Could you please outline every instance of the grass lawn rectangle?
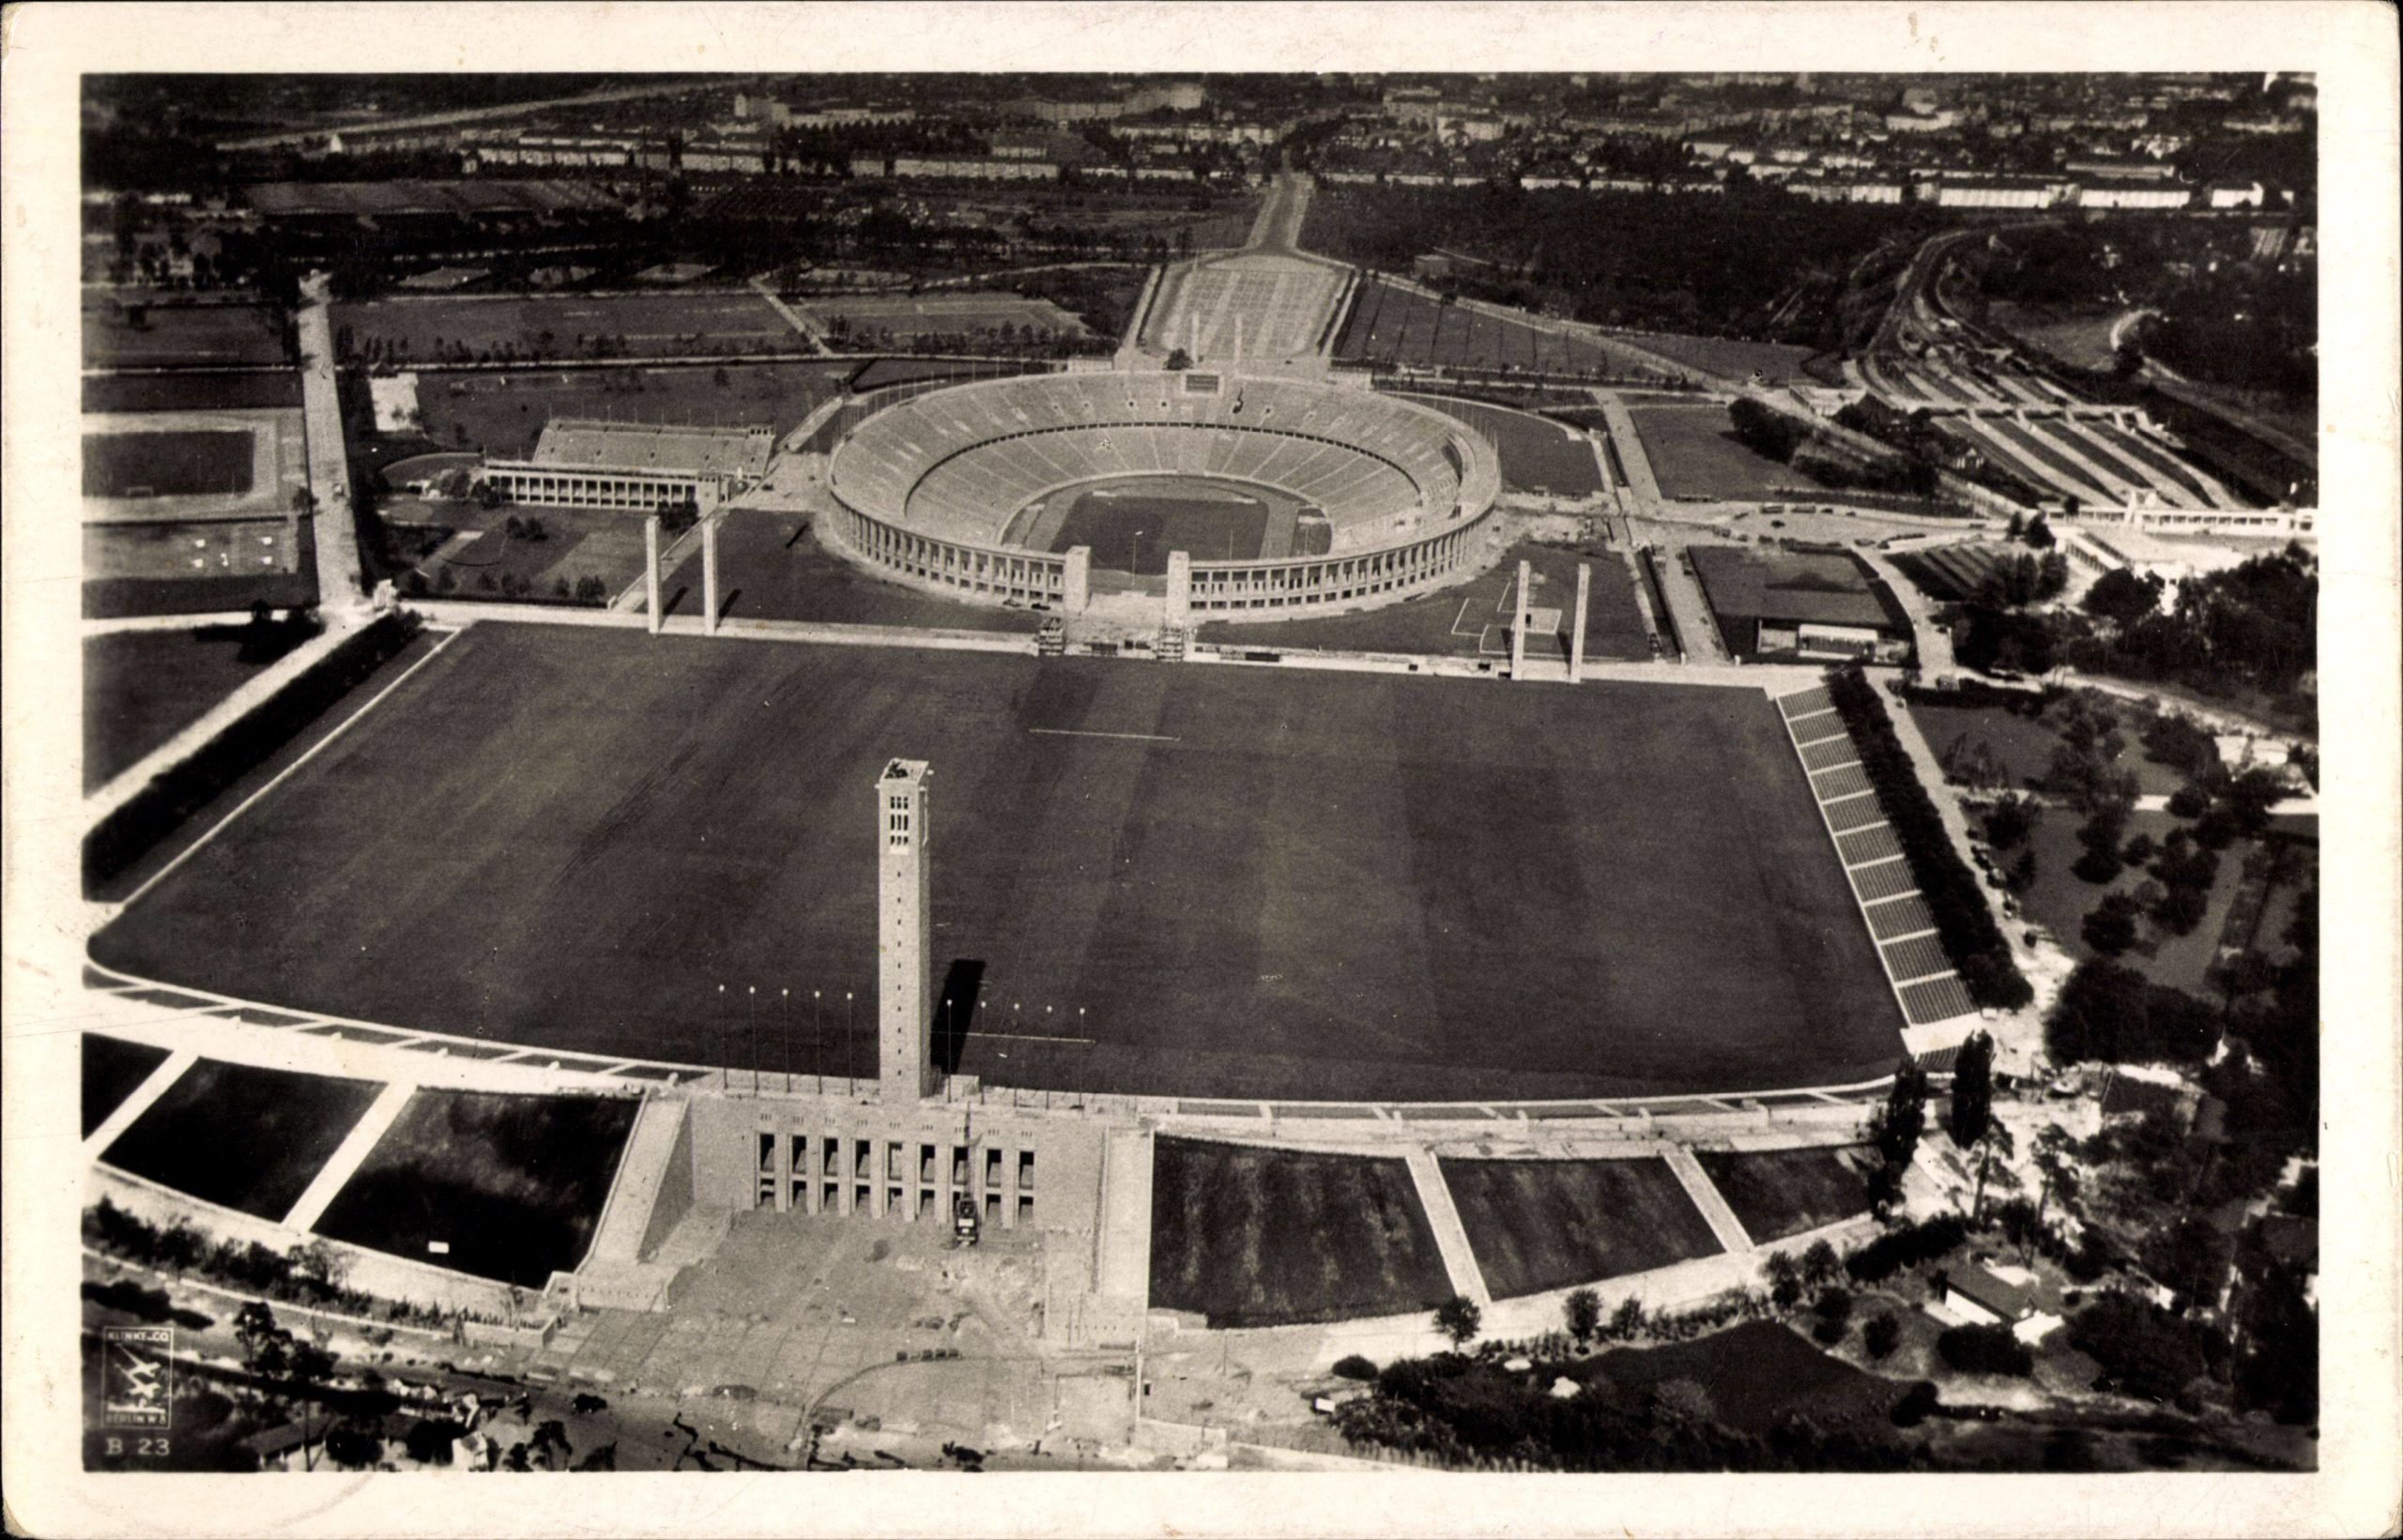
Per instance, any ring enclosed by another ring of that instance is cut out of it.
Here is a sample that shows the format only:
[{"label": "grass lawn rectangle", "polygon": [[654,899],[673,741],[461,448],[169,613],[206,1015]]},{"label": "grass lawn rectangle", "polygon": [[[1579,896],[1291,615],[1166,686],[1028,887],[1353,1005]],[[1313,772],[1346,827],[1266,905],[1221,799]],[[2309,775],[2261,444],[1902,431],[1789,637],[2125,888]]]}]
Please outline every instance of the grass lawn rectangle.
[{"label": "grass lawn rectangle", "polygon": [[[2110,884],[2090,884],[2071,870],[2083,849],[2076,839],[2077,816],[2071,809],[2052,808],[2039,821],[2028,842],[2037,857],[2037,878],[2020,899],[2024,917],[2047,928],[2074,958],[2083,962],[2094,954],[2081,934],[2083,921],[2109,892],[2132,893],[2150,877],[2142,868],[2125,868]],[[2209,977],[2228,912],[2236,902],[2251,844],[2239,839],[2218,853],[2217,870],[2201,922],[2184,937],[2161,934],[2148,920],[2139,920],[2137,944],[2115,959],[2156,983],[2214,999]],[[2127,821],[2128,837],[2146,834],[2157,844],[2182,822],[2165,812],[2136,812]]]},{"label": "grass lawn rectangle", "polygon": [[84,525],[82,613],[85,619],[176,615],[230,614],[262,602],[275,608],[314,604],[317,599],[313,522],[300,520],[296,540],[283,519]]},{"label": "grass lawn rectangle", "polygon": [[1253,500],[1187,498],[1161,494],[1095,491],[1078,496],[1048,549],[1060,553],[1079,545],[1091,546],[1095,568],[1150,575],[1165,574],[1171,552],[1181,550],[1226,559],[1254,559],[1260,557],[1271,512],[1265,504]]},{"label": "grass lawn rectangle", "polygon": [[90,375],[81,381],[81,409],[86,414],[204,411],[240,409],[300,409],[303,404],[303,384],[297,369],[268,372],[179,372],[164,374]]},{"label": "grass lawn rectangle", "polygon": [[1656,1269],[1723,1249],[1666,1162],[1659,1159],[1486,1160],[1446,1158],[1440,1164],[1486,1284],[1495,1298],[1512,1298]]},{"label": "grass lawn rectangle", "polygon": [[83,439],[84,468],[83,494],[88,497],[116,498],[136,495],[161,496],[238,495],[252,489],[254,436],[245,429],[88,434]]},{"label": "grass lawn rectangle", "polygon": [[1586,657],[1598,660],[1645,661],[1653,654],[1626,557],[1615,550],[1572,551],[1523,541],[1509,549],[1492,570],[1431,594],[1362,613],[1285,620],[1208,621],[1197,632],[1199,640],[1231,648],[1290,648],[1507,660],[1518,561],[1530,560],[1538,581],[1531,585],[1534,605],[1559,609],[1562,630],[1559,633],[1531,632],[1529,648],[1536,658],[1567,658],[1566,628],[1573,615],[1576,567],[1584,563],[1593,569],[1586,632]]},{"label": "grass lawn rectangle", "polygon": [[200,1198],[279,1223],[381,1091],[377,1082],[303,1074],[203,1059],[192,1065],[101,1154],[108,1165]]},{"label": "grass lawn rectangle", "polygon": [[1766,1244],[1869,1211],[1865,1178],[1855,1163],[1866,1161],[1859,1149],[1819,1147],[1763,1151],[1695,1151],[1696,1160],[1756,1244]]},{"label": "grass lawn rectangle", "polygon": [[85,1033],[82,1038],[82,1136],[87,1138],[168,1057],[167,1050],[121,1039]]},{"label": "grass lawn rectangle", "polygon": [[[874,775],[894,755],[933,763],[934,968],[981,964],[983,995],[959,1009],[965,1069],[1003,1084],[1306,1100],[1471,1100],[1772,1089],[1867,1079],[1892,1062],[1899,1020],[1772,704],[1751,691],[1645,683],[1502,691],[1488,681],[899,649],[721,643],[614,631],[482,624],[467,631],[94,938],[100,965],[298,1010],[573,1051],[677,1060],[721,1054],[707,991],[725,979],[874,998]],[[822,1047],[831,1069],[847,1047],[830,1012]],[[849,1030],[867,1062],[874,1018],[863,1008]]]},{"label": "grass lawn rectangle", "polygon": [[274,626],[252,639],[248,628],[226,625],[183,630],[117,632],[84,638],[84,786],[87,792],[121,773],[307,638],[308,633]]},{"label": "grass lawn rectangle", "polygon": [[[758,618],[1033,633],[1046,618],[1035,612],[967,603],[876,578],[820,546],[805,515],[739,510],[723,516],[718,536],[723,615],[726,618]],[[662,607],[666,615],[698,615],[703,602],[703,562],[696,541],[664,575]]]},{"label": "grass lawn rectangle", "polygon": [[1670,498],[1725,499],[1761,498],[1776,495],[1779,489],[1808,484],[1808,478],[1756,452],[1735,436],[1726,407],[1715,404],[1631,406],[1629,410],[1662,493]]},{"label": "grass lawn rectangle", "polygon": [[287,363],[281,327],[269,306],[229,304],[174,305],[153,304],[142,307],[138,325],[107,301],[87,302],[83,312],[83,360],[85,368],[120,368],[209,365],[227,366]]},{"label": "grass lawn rectangle", "polygon": [[[639,1105],[633,1099],[524,1095],[419,1090],[333,1200],[315,1227],[331,1238],[502,1281],[539,1288],[554,1272],[580,1266],[606,1200]],[[448,1254],[433,1254],[428,1243],[448,1243]]]},{"label": "grass lawn rectangle", "polygon": [[1404,1160],[1266,1148],[1160,1136],[1155,1139],[1149,1302],[1153,1308],[1202,1313],[1212,1327],[1263,1326],[1402,1314],[1436,1305],[1453,1293],[1437,1244]]}]

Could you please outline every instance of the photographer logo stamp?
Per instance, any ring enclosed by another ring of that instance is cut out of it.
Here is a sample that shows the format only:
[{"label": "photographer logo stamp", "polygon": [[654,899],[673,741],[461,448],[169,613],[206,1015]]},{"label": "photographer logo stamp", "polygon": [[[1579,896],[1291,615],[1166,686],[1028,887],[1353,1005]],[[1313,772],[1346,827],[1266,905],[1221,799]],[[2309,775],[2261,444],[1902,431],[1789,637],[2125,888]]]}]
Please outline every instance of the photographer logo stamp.
[{"label": "photographer logo stamp", "polygon": [[103,1420],[110,1427],[167,1428],[171,1421],[173,1327],[110,1327],[103,1328]]}]

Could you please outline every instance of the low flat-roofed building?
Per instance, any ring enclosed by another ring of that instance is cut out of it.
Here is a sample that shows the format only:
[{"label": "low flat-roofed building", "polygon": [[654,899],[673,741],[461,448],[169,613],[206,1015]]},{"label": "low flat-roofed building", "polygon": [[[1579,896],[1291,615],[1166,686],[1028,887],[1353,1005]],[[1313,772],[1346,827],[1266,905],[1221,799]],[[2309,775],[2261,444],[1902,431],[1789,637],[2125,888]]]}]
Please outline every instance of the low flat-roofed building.
[{"label": "low flat-roofed building", "polygon": [[1908,656],[1914,638],[1907,617],[1890,592],[1852,557],[1844,554],[1699,545],[1688,548],[1693,568],[1727,648],[1741,659],[1856,659],[1896,663]]},{"label": "low flat-roofed building", "polygon": [[531,456],[525,460],[489,462],[483,479],[516,501],[540,505],[651,511],[662,503],[692,502],[706,511],[757,484],[764,477],[776,442],[772,425],[710,426],[635,423],[564,418],[546,422]]}]

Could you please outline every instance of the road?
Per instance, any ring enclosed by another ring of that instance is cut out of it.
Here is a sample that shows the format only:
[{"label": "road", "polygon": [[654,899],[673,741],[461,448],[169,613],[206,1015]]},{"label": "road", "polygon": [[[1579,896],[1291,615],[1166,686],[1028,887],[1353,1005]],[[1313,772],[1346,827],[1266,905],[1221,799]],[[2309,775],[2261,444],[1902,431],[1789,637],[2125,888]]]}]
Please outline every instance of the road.
[{"label": "road", "polygon": [[1248,252],[1293,255],[1304,255],[1299,240],[1314,187],[1312,179],[1301,173],[1284,172],[1278,175],[1257,217],[1244,250]]},{"label": "road", "polygon": [[349,498],[346,450],[339,403],[329,309],[329,282],[326,274],[313,274],[302,285],[303,305],[297,317],[303,374],[305,431],[309,466],[309,488],[314,501],[313,528],[320,611],[329,613],[356,606],[366,599],[356,524]]}]

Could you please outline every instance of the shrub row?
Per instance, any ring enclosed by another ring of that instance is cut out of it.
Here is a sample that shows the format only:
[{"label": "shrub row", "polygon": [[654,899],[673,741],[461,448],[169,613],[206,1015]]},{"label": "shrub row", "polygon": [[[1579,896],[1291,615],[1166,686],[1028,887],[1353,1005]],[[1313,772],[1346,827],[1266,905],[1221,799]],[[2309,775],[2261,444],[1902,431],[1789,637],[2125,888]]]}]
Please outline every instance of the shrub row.
[{"label": "shrub row", "polygon": [[193,815],[269,757],[407,645],[416,633],[416,619],[387,614],[335,646],[324,657],[181,761],[167,768],[86,833],[82,849],[83,879],[88,893],[116,877]]},{"label": "shrub row", "polygon": [[1972,1001],[1981,1006],[2013,1010],[2032,999],[2033,990],[2018,969],[1973,874],[1961,858],[1896,734],[1885,707],[1858,666],[1832,672],[1828,682],[1831,699],[1847,726],[1881,805],[1902,846],[1914,880]]},{"label": "shrub row", "polygon": [[1969,1234],[1967,1222],[1958,1215],[1945,1214],[1885,1233],[1845,1257],[1845,1270],[1856,1282],[1877,1283],[1906,1268],[1917,1266],[1946,1255],[1964,1243]]}]

